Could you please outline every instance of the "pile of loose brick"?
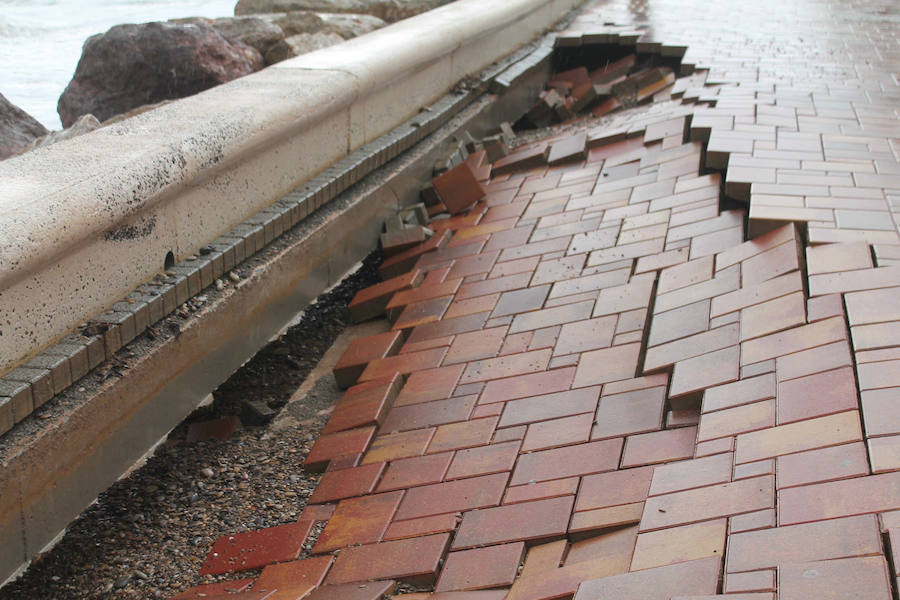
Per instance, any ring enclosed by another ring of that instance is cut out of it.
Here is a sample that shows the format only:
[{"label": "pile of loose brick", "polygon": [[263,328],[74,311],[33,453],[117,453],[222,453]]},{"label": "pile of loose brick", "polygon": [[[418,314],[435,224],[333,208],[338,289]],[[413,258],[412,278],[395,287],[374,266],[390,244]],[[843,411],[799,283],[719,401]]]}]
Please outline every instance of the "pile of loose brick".
[{"label": "pile of loose brick", "polygon": [[547,82],[547,89],[541,93],[539,99],[523,118],[526,123],[536,127],[545,127],[556,122],[566,122],[586,110],[597,118],[623,107],[629,107],[651,100],[655,94],[675,83],[675,75],[669,67],[655,67],[635,69],[636,56],[632,54],[590,72],[583,66],[554,74]]},{"label": "pile of loose brick", "polygon": [[[356,320],[387,316],[391,330],[353,342],[335,367],[335,378],[346,390],[306,460],[304,468],[325,471],[299,522],[224,537],[216,542],[200,574],[223,574],[263,567],[259,577],[191,589],[180,597],[378,600],[404,582],[427,590],[396,595],[406,600],[766,600],[896,598],[900,555],[900,241],[896,217],[900,192],[896,78],[886,77],[886,61],[858,68],[867,93],[844,81],[803,97],[797,86],[809,85],[797,56],[776,60],[783,87],[767,81],[771,63],[746,57],[769,35],[786,40],[791,29],[750,31],[710,40],[716,7],[708,20],[678,21],[685,3],[659,1],[654,8],[682,28],[667,32],[696,59],[697,72],[672,84],[670,100],[616,114],[610,123],[527,144],[491,161],[485,149],[467,156],[433,180],[431,191],[450,215],[428,222],[433,237],[392,254],[381,267],[384,282],[360,292],[349,305]],[[626,20],[635,3],[612,3],[586,10],[563,35],[567,45],[603,34],[610,15]],[[895,29],[871,29],[884,43],[883,56],[900,56]],[[775,5],[728,7],[762,22]],[[325,523],[310,551],[297,560],[312,531]]]}]

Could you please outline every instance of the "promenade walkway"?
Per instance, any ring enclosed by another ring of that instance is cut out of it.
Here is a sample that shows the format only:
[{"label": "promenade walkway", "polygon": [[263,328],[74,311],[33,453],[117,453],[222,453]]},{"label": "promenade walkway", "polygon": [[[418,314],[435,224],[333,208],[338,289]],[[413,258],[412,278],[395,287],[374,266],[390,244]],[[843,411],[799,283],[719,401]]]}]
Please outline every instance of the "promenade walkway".
[{"label": "promenade walkway", "polygon": [[[434,224],[433,240],[385,262],[386,283],[362,292],[351,308],[362,312],[386,308],[394,329],[354,343],[339,365],[351,384],[306,460],[306,468],[326,470],[299,523],[224,537],[215,544],[200,574],[234,573],[264,566],[259,577],[192,590],[177,598],[250,589],[231,598],[376,600],[402,582],[428,590],[398,594],[404,600],[659,600],[720,597],[733,600],[896,599],[900,541],[900,89],[898,85],[900,14],[895,3],[813,0],[713,3],[688,0],[618,1],[590,3],[559,40],[565,45],[622,39],[637,30],[637,51],[687,48],[682,62],[696,68],[654,103],[573,124],[489,166],[471,158],[486,195],[468,212]],[[455,191],[463,203],[472,187]]]}]

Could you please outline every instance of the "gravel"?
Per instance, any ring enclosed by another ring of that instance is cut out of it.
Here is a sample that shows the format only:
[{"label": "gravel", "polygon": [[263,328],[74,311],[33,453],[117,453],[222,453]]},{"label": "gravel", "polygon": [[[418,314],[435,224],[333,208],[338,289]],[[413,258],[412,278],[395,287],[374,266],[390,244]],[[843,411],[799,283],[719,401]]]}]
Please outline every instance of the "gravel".
[{"label": "gravel", "polygon": [[297,521],[320,476],[303,470],[302,462],[330,413],[330,396],[311,393],[303,403],[291,404],[291,415],[297,419],[297,427],[280,429],[248,425],[224,441],[215,440],[186,443],[185,436],[189,423],[227,415],[239,415],[244,401],[262,401],[275,410],[282,407],[348,323],[347,303],[357,290],[377,281],[378,256],[374,253],[364,261],[363,266],[306,310],[300,323],[262,350],[214,393],[215,403],[198,411],[175,429],[143,466],[113,485],[69,527],[66,534],[55,547],[38,559],[20,579],[0,589],[0,600],[52,600],[126,598],[167,598],[198,583],[255,576],[259,571],[248,571],[228,576],[200,578],[197,573],[214,541],[222,535]]}]

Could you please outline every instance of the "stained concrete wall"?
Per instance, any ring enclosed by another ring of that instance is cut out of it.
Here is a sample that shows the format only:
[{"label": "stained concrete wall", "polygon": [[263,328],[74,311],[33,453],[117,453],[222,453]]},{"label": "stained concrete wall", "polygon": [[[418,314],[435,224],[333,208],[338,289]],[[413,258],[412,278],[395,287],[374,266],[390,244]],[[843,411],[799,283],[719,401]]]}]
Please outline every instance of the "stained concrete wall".
[{"label": "stained concrete wall", "polygon": [[0,162],[0,373],[35,353],[119,299],[162,268],[167,251],[181,259],[257,211],[271,203],[352,150],[380,136],[429,104],[469,73],[475,72],[530,40],[574,7],[581,0],[462,0],[330,48],[289,60],[254,74],[69,141]]}]

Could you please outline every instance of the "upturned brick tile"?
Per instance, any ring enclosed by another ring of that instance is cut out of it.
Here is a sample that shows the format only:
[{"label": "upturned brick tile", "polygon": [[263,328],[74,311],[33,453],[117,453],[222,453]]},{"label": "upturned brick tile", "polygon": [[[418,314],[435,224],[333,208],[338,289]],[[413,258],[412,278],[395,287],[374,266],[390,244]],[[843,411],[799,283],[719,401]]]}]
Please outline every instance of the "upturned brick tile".
[{"label": "upturned brick tile", "polygon": [[853,410],[832,415],[790,423],[739,435],[736,439],[735,450],[735,463],[739,464],[809,450],[858,441],[862,438],[858,411]]},{"label": "upturned brick tile", "polygon": [[708,299],[702,301],[676,308],[672,310],[654,315],[647,344],[653,346],[672,341],[705,331],[710,327],[710,303]]},{"label": "upturned brick tile", "polygon": [[454,531],[458,523],[458,519],[456,513],[445,514],[402,521],[395,521],[388,526],[383,538],[385,541],[403,539],[450,532]]},{"label": "upturned brick tile", "polygon": [[654,468],[649,494],[658,495],[729,482],[732,474],[732,456],[729,452],[706,457],[660,465]]},{"label": "upturned brick tile", "polygon": [[526,374],[545,370],[551,357],[551,350],[545,349],[535,351],[509,355],[496,358],[477,361],[468,364],[460,380],[460,384],[465,384]]},{"label": "upturned brick tile", "polygon": [[522,451],[527,452],[583,443],[589,440],[594,417],[593,413],[588,413],[537,423],[530,424],[522,445]]},{"label": "upturned brick tile", "polygon": [[465,300],[498,293],[525,288],[531,278],[531,270],[527,271],[485,279],[486,280],[461,285],[459,291],[456,296],[456,300]]},{"label": "upturned brick tile", "polygon": [[411,343],[420,342],[425,340],[454,335],[479,330],[484,326],[489,313],[484,312],[482,313],[476,313],[451,319],[445,318],[439,321],[416,326],[411,333],[407,341]]},{"label": "upturned brick tile", "polygon": [[770,334],[806,323],[806,302],[802,291],[791,294],[746,308],[741,311],[741,327],[742,341]]},{"label": "upturned brick tile", "polygon": [[264,529],[223,536],[216,541],[199,572],[200,575],[228,573],[258,568],[272,563],[296,560],[308,535],[312,528],[313,522],[308,520],[302,520],[297,522]]},{"label": "upturned brick tile", "polygon": [[492,172],[495,176],[514,172],[520,170],[526,170],[546,164],[550,149],[550,145],[541,145],[512,153],[494,162]]},{"label": "upturned brick tile", "polygon": [[397,521],[488,507],[499,505],[508,479],[508,473],[497,474],[471,478],[408,489],[395,517]]},{"label": "upturned brick tile", "polygon": [[779,524],[787,525],[833,518],[893,510],[900,508],[900,471],[779,490],[778,496],[778,510]]},{"label": "upturned brick tile", "polygon": [[595,440],[660,430],[663,425],[663,417],[665,402],[665,387],[656,387],[613,395],[605,395],[600,398],[599,405],[596,412],[596,423],[590,437]]},{"label": "upturned brick tile", "polygon": [[713,298],[711,306],[711,316],[719,317],[738,310],[755,306],[764,302],[780,298],[793,292],[799,292],[803,290],[802,274],[798,271],[792,271],[783,275],[755,284],[748,284],[738,289]]},{"label": "upturned brick tile", "polygon": [[641,348],[641,343],[632,343],[583,353],[572,385],[576,388],[630,379],[635,377]]},{"label": "upturned brick tile", "polygon": [[494,433],[498,420],[497,416],[444,425],[438,427],[428,447],[428,454],[483,445],[490,442]]},{"label": "upturned brick tile", "polygon": [[677,429],[660,431],[628,436],[625,441],[625,445],[622,458],[622,468],[638,466],[687,459],[693,457],[697,431],[696,427],[686,427]]},{"label": "upturned brick tile", "polygon": [[729,594],[741,593],[764,592],[774,592],[776,588],[775,577],[775,570],[771,569],[751,572],[728,574],[726,578],[724,590]]},{"label": "upturned brick tile", "polygon": [[520,398],[568,390],[574,378],[576,369],[572,367],[490,381],[485,386],[478,403],[483,404],[497,402],[503,402]]},{"label": "upturned brick tile", "polygon": [[497,303],[491,315],[492,317],[496,317],[530,311],[538,309],[542,307],[550,289],[550,285],[541,285],[543,286],[530,287],[508,292],[504,292]]},{"label": "upturned brick tile", "polygon": [[729,518],[729,535],[742,532],[755,531],[763,529],[774,528],[776,524],[776,516],[775,509],[766,509],[733,516]]},{"label": "upturned brick tile", "polygon": [[900,433],[900,415],[895,409],[897,400],[900,396],[900,388],[887,388],[876,390],[866,391],[861,393],[863,412],[867,434],[871,436]]},{"label": "upturned brick tile", "polygon": [[356,322],[360,322],[383,315],[389,299],[397,292],[412,288],[420,284],[424,278],[424,273],[419,270],[414,270],[358,291],[348,305],[351,317]]},{"label": "upturned brick tile", "polygon": [[525,454],[520,456],[510,481],[510,485],[519,485],[533,481],[537,482],[560,478],[592,474],[616,469],[621,452],[622,439],[613,439]]},{"label": "upturned brick tile", "polygon": [[447,348],[437,348],[429,350],[397,355],[371,361],[360,376],[358,381],[363,382],[384,377],[390,377],[397,373],[406,374],[419,370],[437,367],[447,352]]},{"label": "upturned brick tile", "polygon": [[842,293],[890,287],[895,287],[900,284],[900,268],[893,265],[881,268],[871,269],[865,269],[818,275],[809,276],[810,295],[815,296],[836,293]]},{"label": "upturned brick tile", "polygon": [[809,274],[813,275],[859,269],[873,268],[871,250],[867,243],[861,241],[841,244],[826,244],[818,246],[811,246],[806,249],[807,266]]},{"label": "upturned brick tile", "polygon": [[765,476],[740,481],[684,491],[648,498],[641,521],[641,531],[650,531],[676,525],[686,524],[770,508],[775,505],[774,476]]},{"label": "upturned brick tile", "polygon": [[562,496],[575,495],[580,481],[578,477],[572,477],[572,478],[560,479],[539,483],[528,484],[509,487],[504,495],[503,504],[513,504],[535,500],[553,498]]},{"label": "upturned brick tile", "polygon": [[764,460],[736,465],[733,474],[733,480],[744,479],[764,475],[775,474],[775,459],[764,459]]},{"label": "upturned brick tile", "polygon": [[254,589],[288,590],[302,597],[321,585],[327,571],[335,558],[328,556],[322,556],[284,563],[270,565],[266,566],[254,584]]},{"label": "upturned brick tile", "polygon": [[633,276],[627,284],[604,289],[600,293],[592,315],[595,317],[648,307],[655,283],[655,277],[652,272]]},{"label": "upturned brick tile", "polygon": [[807,317],[809,324],[818,321],[837,316],[843,316],[844,312],[844,308],[841,294],[832,294],[808,299],[807,302]]},{"label": "upturned brick tile", "polygon": [[477,401],[477,395],[471,395],[404,406],[394,407],[387,415],[382,425],[382,431],[395,432],[420,429],[431,426],[463,421],[468,419]]},{"label": "upturned brick tile", "polygon": [[394,278],[402,276],[403,273],[413,270],[417,262],[422,255],[439,250],[447,245],[452,237],[452,233],[448,230],[437,233],[424,243],[392,256],[386,259],[379,268],[379,273],[382,278]]},{"label": "upturned brick tile", "polygon": [[449,534],[434,535],[386,542],[349,548],[342,551],[326,578],[326,584],[336,584],[367,581],[378,579],[398,579],[418,583],[429,583],[434,581],[449,540]]},{"label": "upturned brick tile", "polygon": [[320,436],[315,443],[304,461],[304,465],[307,469],[316,470],[324,470],[328,462],[341,457],[365,452],[374,437],[376,426],[369,426]]},{"label": "upturned brick tile", "polygon": [[674,369],[669,393],[670,399],[698,392],[710,387],[736,381],[739,376],[740,347],[732,346],[717,351],[684,360],[676,363]]},{"label": "upturned brick tile", "polygon": [[755,377],[747,378],[731,383],[707,388],[704,393],[702,409],[704,413],[770,399],[775,397],[777,387],[775,374],[768,374]]},{"label": "upturned brick tile", "polygon": [[900,313],[893,301],[900,292],[900,287],[887,288],[850,293],[845,295],[849,320],[852,326],[900,320]]},{"label": "upturned brick tile", "polygon": [[380,424],[396,397],[402,384],[402,379],[398,374],[393,377],[375,380],[350,388],[339,401],[322,431],[324,435],[366,426]]},{"label": "upturned brick tile", "polygon": [[311,552],[318,554],[325,553],[352,545],[374,543],[380,541],[403,496],[403,491],[387,493],[341,500],[325,528],[320,535]]},{"label": "upturned brick tile", "polygon": [[419,486],[437,483],[443,480],[453,456],[452,451],[391,461],[377,488],[379,492],[404,489]]},{"label": "upturned brick tile", "polygon": [[776,373],[779,381],[784,381],[852,365],[852,359],[850,355],[850,348],[845,340],[776,358]]},{"label": "upturned brick tile", "polygon": [[435,588],[435,592],[443,592],[461,590],[476,590],[511,585],[516,577],[521,560],[525,550],[524,542],[519,542],[449,553]]},{"label": "upturned brick tile", "polygon": [[352,341],[333,368],[334,377],[339,387],[345,389],[353,386],[370,361],[396,354],[402,343],[402,333],[398,331],[391,331],[356,339]]},{"label": "upturned brick tile", "polygon": [[714,259],[712,255],[679,264],[663,269],[660,273],[658,287],[658,293],[664,293],[710,280],[713,275]]},{"label": "upturned brick tile", "polygon": [[589,300],[580,302],[536,310],[516,315],[510,327],[510,333],[515,333],[539,329],[586,319],[590,317],[593,301]]},{"label": "upturned brick tile", "polygon": [[820,598],[824,600],[834,600],[856,596],[865,589],[865,597],[874,600],[890,600],[892,596],[890,574],[884,557],[874,556],[801,563],[785,565],[779,569],[778,580],[779,597],[788,600],[798,600],[804,598]]},{"label": "upturned brick tile", "polygon": [[647,497],[653,475],[653,467],[640,467],[587,476],[582,478],[582,483],[577,496],[575,507],[575,511],[579,512],[627,504],[642,503]]},{"label": "upturned brick tile", "polygon": [[587,133],[578,133],[551,144],[547,160],[549,165],[553,166],[575,161],[583,161],[587,154],[586,141],[587,143]]},{"label": "upturned brick tile", "polygon": [[422,455],[435,433],[435,428],[424,429],[378,436],[373,440],[371,446],[362,459],[363,465],[375,462],[386,462],[398,459]]},{"label": "upturned brick tile", "polygon": [[600,391],[599,387],[581,389],[530,397],[506,402],[498,427],[508,427],[553,419],[585,413],[593,414],[596,408]]},{"label": "upturned brick tile", "polygon": [[698,433],[698,441],[705,441],[723,437],[729,437],[737,434],[761,429],[774,426],[776,419],[776,400],[766,400],[701,415]]},{"label": "upturned brick tile", "polygon": [[304,598],[304,600],[334,600],[338,598],[342,600],[378,600],[386,594],[390,593],[396,586],[396,582],[390,580],[369,583],[363,586],[353,583],[349,584],[329,585],[324,586],[314,591],[309,595]]},{"label": "upturned brick tile", "polygon": [[521,444],[517,440],[457,451],[444,479],[449,480],[498,473],[506,473],[512,470]]},{"label": "upturned brick tile", "polygon": [[567,529],[574,498],[568,496],[470,511],[465,513],[452,546],[453,549],[464,549],[482,545],[523,541],[529,541],[563,536]]},{"label": "upturned brick tile", "polygon": [[578,537],[590,532],[639,523],[644,507],[644,502],[638,502],[610,507],[577,512],[572,515],[568,534]]},{"label": "upturned brick tile", "polygon": [[881,473],[900,469],[900,436],[896,435],[876,438],[870,438],[868,441],[869,454],[873,473]]},{"label": "upturned brick tile", "polygon": [[502,346],[507,329],[505,326],[494,328],[460,334],[456,336],[444,359],[444,365],[454,364],[496,357]]},{"label": "upturned brick tile", "polygon": [[564,539],[542,544],[537,544],[532,546],[528,549],[522,569],[520,573],[520,578],[530,577],[549,573],[559,568],[562,564],[564,556],[568,547],[568,541]]},{"label": "upturned brick tile", "polygon": [[726,324],[726,325],[701,333],[653,347],[647,349],[644,364],[644,372],[650,372],[674,365],[679,362],[730,347],[739,343],[740,328],[738,324]]},{"label": "upturned brick tile", "polygon": [[395,407],[405,406],[446,399],[450,397],[464,369],[464,365],[454,365],[436,368],[420,370],[410,374],[394,402]]},{"label": "upturned brick tile", "polygon": [[852,517],[739,533],[733,533],[730,537],[726,568],[729,573],[779,567],[786,564],[816,560],[821,560],[877,554],[881,553],[881,539],[876,515],[862,515]]},{"label": "upturned brick tile", "polygon": [[499,293],[462,300],[454,300],[448,308],[444,315],[443,319],[452,319],[479,313],[484,313],[489,314],[493,309],[499,297]]},{"label": "upturned brick tile", "polygon": [[722,557],[724,552],[727,524],[727,519],[722,518],[709,521],[638,534],[630,569],[636,571],[708,557]]},{"label": "upturned brick tile", "polygon": [[580,561],[555,569],[531,575],[527,575],[523,572],[510,590],[506,600],[538,600],[570,597],[577,590],[580,582],[625,573],[628,568],[628,558],[619,553]]},{"label": "upturned brick tile", "polygon": [[367,465],[334,471],[327,472],[323,475],[309,499],[309,504],[325,503],[371,493],[374,489],[385,469],[385,463],[372,463]]},{"label": "upturned brick tile", "polygon": [[900,360],[892,360],[861,364],[857,365],[857,375],[859,383],[859,389],[863,391],[888,388],[892,388],[900,386]]},{"label": "upturned brick tile", "polygon": [[451,213],[455,214],[463,211],[484,197],[485,193],[468,163],[462,163],[432,180],[432,184],[439,195],[441,200]]},{"label": "upturned brick tile", "polygon": [[452,300],[452,296],[446,296],[413,303],[405,306],[391,328],[395,330],[408,330],[420,325],[440,320]]},{"label": "upturned brick tile", "polygon": [[645,600],[649,598],[658,598],[707,594],[714,595],[717,591],[721,570],[721,559],[717,557],[709,557],[701,559],[612,576],[582,583],[573,600]]},{"label": "upturned brick tile", "polygon": [[554,356],[581,352],[605,348],[611,346],[617,319],[615,315],[610,316],[564,324],[561,329],[554,347]]},{"label": "upturned brick tile", "polygon": [[778,406],[777,411],[779,424],[851,410],[860,406],[852,369],[848,366],[843,368],[780,382],[778,386],[777,397]]}]

